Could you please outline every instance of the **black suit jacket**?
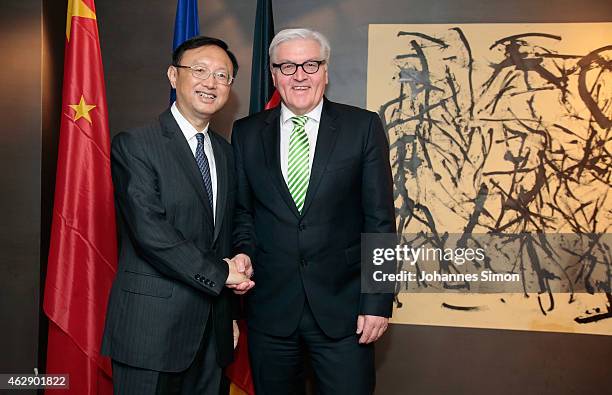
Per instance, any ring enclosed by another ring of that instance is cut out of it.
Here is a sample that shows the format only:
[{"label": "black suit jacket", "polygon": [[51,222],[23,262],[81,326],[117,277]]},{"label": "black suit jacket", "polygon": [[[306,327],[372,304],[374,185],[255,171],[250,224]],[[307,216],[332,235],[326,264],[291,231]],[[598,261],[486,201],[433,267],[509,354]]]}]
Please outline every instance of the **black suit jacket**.
[{"label": "black suit jacket", "polygon": [[120,219],[120,252],[117,275],[111,289],[102,349],[102,353],[118,361],[132,366],[161,371],[180,371],[186,369],[194,359],[210,316],[214,325],[219,362],[222,367],[231,361],[233,352],[231,294],[224,286],[228,273],[228,266],[221,258],[230,257],[235,188],[234,165],[231,146],[214,132],[210,133],[216,164],[218,188],[215,223],[206,196],[201,175],[189,146],[171,112],[167,109],[153,124],[118,134],[112,141],[111,159],[116,205]]},{"label": "black suit jacket", "polygon": [[298,212],[281,173],[280,162],[280,108],[262,112],[235,122],[232,139],[236,163],[238,186],[236,205],[235,250],[253,257],[256,287],[247,294],[248,322],[251,327],[273,335],[286,336],[296,329],[306,298],[319,325],[328,336],[338,338],[355,333],[357,314],[391,316],[392,294],[367,294],[361,292],[360,242],[362,233],[395,233],[395,225],[391,175],[388,144],[379,118],[375,113],[354,107],[331,102],[325,99],[322,112],[309,184],[302,215]]}]

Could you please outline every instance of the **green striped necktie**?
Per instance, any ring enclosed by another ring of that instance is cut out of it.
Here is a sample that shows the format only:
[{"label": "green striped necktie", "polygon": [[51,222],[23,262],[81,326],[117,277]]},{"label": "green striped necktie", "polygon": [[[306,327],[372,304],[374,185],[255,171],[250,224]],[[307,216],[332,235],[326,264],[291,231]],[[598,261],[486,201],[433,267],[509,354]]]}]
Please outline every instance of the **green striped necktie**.
[{"label": "green striped necktie", "polygon": [[308,117],[304,115],[302,116],[295,116],[291,118],[294,126],[289,139],[288,170],[288,188],[293,199],[300,214],[302,213],[303,208],[308,186],[310,169],[309,168],[309,143],[305,128]]}]

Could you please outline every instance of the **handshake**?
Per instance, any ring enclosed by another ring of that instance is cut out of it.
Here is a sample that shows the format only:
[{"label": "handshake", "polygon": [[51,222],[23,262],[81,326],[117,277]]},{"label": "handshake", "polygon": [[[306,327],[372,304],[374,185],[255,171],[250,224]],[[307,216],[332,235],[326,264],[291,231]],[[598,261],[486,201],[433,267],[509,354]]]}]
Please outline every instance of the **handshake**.
[{"label": "handshake", "polygon": [[239,295],[244,294],[254,287],[255,283],[251,279],[253,274],[253,270],[250,258],[245,254],[238,254],[231,259],[225,258],[224,261],[227,262],[229,269],[228,277],[225,283],[226,287],[233,289],[233,292]]}]

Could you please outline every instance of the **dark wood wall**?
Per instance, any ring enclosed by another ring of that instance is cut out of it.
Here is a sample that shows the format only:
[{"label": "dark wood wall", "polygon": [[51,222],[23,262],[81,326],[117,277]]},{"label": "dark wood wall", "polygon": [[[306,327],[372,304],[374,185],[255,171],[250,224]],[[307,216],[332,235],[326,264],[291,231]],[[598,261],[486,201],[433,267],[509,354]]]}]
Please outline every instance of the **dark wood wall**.
[{"label": "dark wood wall", "polygon": [[42,60],[41,26],[42,0],[0,1],[0,41],[2,58],[0,72],[0,118],[2,123],[0,137],[0,202],[2,213],[0,232],[0,318],[2,325],[0,340],[0,372],[12,372],[33,373],[33,368],[37,367],[38,343],[40,266],[41,170],[41,155],[42,89],[41,82]]}]

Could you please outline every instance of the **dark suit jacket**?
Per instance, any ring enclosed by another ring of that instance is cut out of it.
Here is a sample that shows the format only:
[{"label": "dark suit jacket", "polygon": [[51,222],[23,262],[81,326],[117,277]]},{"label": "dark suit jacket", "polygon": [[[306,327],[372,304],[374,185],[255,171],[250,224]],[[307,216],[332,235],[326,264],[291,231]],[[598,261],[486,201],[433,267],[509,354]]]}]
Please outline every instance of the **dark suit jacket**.
[{"label": "dark suit jacket", "polygon": [[255,287],[247,294],[248,322],[255,329],[277,336],[287,336],[297,328],[306,298],[319,325],[328,336],[335,338],[345,337],[355,332],[357,314],[391,316],[392,294],[361,294],[360,233],[395,233],[395,225],[391,175],[388,144],[379,117],[373,112],[324,100],[309,185],[302,215],[298,213],[281,172],[279,155],[280,147],[280,108],[265,111],[235,122],[232,139],[238,179],[236,207],[235,252],[244,252],[253,258]]},{"label": "dark suit jacket", "polygon": [[186,369],[194,359],[210,316],[214,324],[219,363],[223,366],[231,362],[233,350],[231,322],[231,292],[223,286],[228,275],[228,266],[221,258],[230,257],[235,188],[234,163],[230,145],[214,132],[210,133],[216,164],[218,189],[215,224],[205,193],[202,178],[190,148],[171,112],[167,109],[153,124],[118,134],[113,140],[111,161],[116,203],[120,220],[120,252],[117,276],[113,284],[109,301],[102,349],[102,353],[120,362],[137,367],[160,371],[180,371]]}]

